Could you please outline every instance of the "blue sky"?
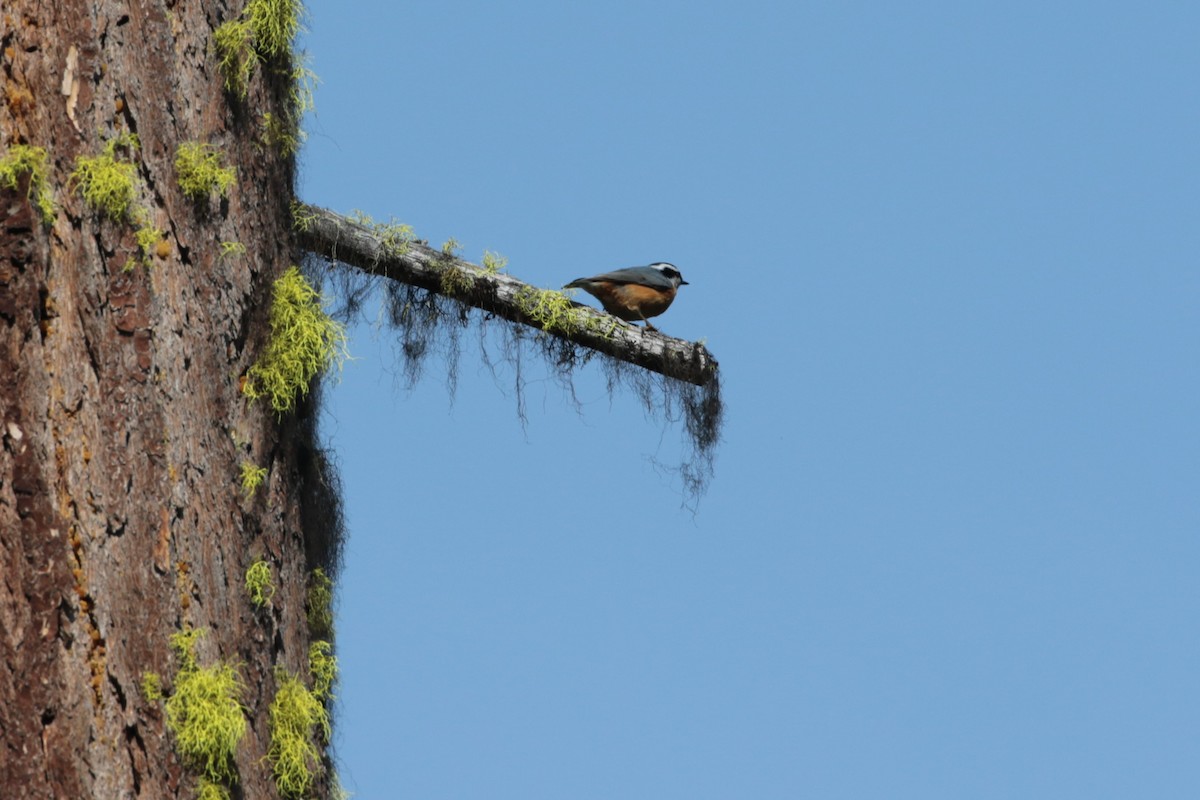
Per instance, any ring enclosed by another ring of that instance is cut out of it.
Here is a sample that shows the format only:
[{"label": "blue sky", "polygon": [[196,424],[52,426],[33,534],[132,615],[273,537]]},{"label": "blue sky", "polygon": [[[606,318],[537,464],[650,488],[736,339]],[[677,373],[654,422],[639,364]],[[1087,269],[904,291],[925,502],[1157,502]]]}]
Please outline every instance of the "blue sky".
[{"label": "blue sky", "polygon": [[476,262],[486,247],[510,258],[509,273],[545,288],[613,268],[671,260],[690,282],[658,326],[675,337],[705,340],[721,363],[728,419],[712,485],[696,516],[682,509],[678,485],[652,463],[679,458],[679,431],[646,419],[634,396],[606,396],[598,369],[578,375],[579,412],[544,371],[530,364],[527,426],[519,424],[510,373],[492,378],[467,335],[454,403],[437,360],[408,392],[387,330],[354,328],[351,361],[329,396],[323,430],[340,458],[351,534],[339,590],[338,647],[342,670],[336,741],[343,782],[361,798],[1104,798],[1200,796],[1200,587],[1200,374],[1199,9],[1184,3],[642,3],[312,2],[305,45],[322,80],[302,162],[301,194],[308,202],[405,221],[436,245],[453,235]]}]

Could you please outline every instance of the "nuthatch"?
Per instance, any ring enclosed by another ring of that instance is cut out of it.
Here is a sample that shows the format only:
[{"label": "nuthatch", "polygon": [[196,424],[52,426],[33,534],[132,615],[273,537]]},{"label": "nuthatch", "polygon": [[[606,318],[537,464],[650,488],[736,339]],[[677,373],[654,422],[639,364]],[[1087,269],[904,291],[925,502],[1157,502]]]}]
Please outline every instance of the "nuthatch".
[{"label": "nuthatch", "polygon": [[648,329],[656,330],[647,319],[662,314],[671,304],[680,286],[687,285],[679,270],[670,263],[658,262],[647,266],[622,269],[586,278],[579,278],[567,284],[564,288],[581,288],[598,299],[607,312],[625,321],[643,321]]}]

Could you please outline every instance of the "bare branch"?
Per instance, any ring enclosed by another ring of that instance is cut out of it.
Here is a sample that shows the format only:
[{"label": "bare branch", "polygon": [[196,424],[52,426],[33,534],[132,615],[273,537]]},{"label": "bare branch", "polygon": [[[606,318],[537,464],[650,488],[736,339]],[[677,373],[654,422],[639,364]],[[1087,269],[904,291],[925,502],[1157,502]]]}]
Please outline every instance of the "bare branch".
[{"label": "bare branch", "polygon": [[705,386],[717,375],[717,362],[703,344],[684,341],[623,322],[607,314],[578,303],[570,302],[570,319],[565,322],[548,320],[531,308],[530,298],[537,298],[542,291],[503,273],[492,272],[414,240],[401,246],[387,240],[387,234],[318,206],[300,205],[296,211],[302,245],[311,252],[337,260],[371,273],[440,293],[506,319],[532,327],[625,362],[696,386]]}]

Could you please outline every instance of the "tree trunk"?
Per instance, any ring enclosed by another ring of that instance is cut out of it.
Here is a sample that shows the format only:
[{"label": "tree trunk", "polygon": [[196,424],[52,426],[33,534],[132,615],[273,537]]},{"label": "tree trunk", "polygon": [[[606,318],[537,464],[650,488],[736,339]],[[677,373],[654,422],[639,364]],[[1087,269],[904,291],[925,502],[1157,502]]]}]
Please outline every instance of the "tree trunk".
[{"label": "tree trunk", "polygon": [[[289,211],[293,164],[261,143],[262,115],[287,96],[286,78],[269,61],[256,73],[245,101],[225,91],[208,41],[216,24],[237,15],[222,3],[145,0],[6,0],[0,12],[0,159],[18,143],[45,148],[57,215],[44,225],[24,174],[17,187],[0,190],[0,794],[7,798],[159,798],[195,796],[201,775],[168,731],[163,703],[140,688],[146,674],[158,674],[169,696],[183,660],[170,647],[170,636],[190,627],[207,629],[194,648],[199,667],[223,662],[238,667],[248,730],[236,751],[235,797],[277,797],[271,772],[268,713],[281,667],[308,680],[307,581],[313,567],[335,567],[337,508],[314,436],[311,402],[282,417],[243,396],[239,382],[267,339],[272,280],[296,260]],[[112,219],[86,204],[72,175],[78,156],[94,156],[121,133],[137,133],[141,147],[126,154],[138,170],[133,204],[149,216]],[[173,160],[183,141],[209,142],[238,176],[226,199],[191,200],[180,189]],[[266,609],[256,609],[244,588],[246,568],[264,558],[279,589]],[[267,479],[249,498],[238,480],[243,462],[268,469]],[[149,226],[164,233],[144,253],[137,230]]]}]

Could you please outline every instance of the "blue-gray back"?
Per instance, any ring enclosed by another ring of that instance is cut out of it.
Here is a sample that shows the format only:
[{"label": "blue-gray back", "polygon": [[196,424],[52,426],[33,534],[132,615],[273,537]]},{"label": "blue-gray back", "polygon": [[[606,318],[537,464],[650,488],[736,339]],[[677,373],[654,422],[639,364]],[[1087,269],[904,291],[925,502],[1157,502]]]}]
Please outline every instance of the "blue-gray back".
[{"label": "blue-gray back", "polygon": [[634,283],[662,289],[673,289],[673,283],[660,270],[647,266],[621,269],[594,276],[585,280],[594,281],[611,281],[617,283]]}]

